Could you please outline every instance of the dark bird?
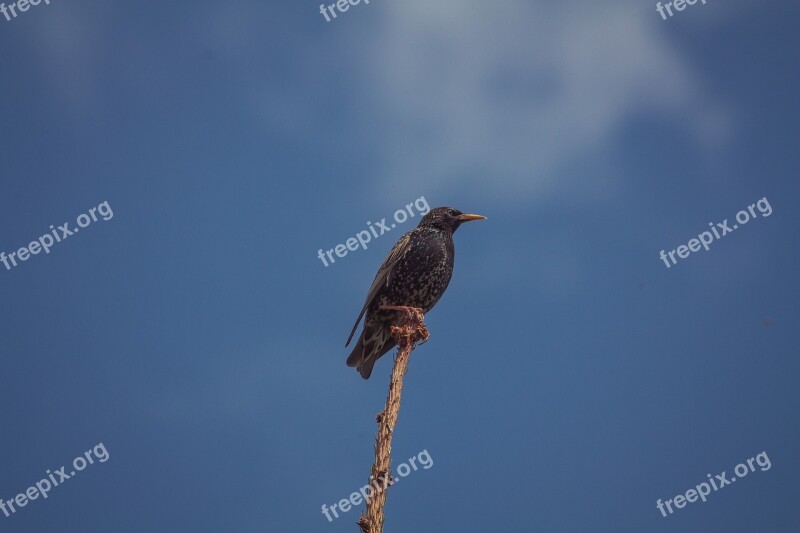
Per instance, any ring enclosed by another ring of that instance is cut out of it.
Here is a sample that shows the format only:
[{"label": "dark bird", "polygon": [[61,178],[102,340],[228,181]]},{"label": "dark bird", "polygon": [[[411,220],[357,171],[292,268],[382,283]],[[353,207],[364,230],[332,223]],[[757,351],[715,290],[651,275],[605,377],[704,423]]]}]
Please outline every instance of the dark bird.
[{"label": "dark bird", "polygon": [[345,346],[348,346],[362,318],[366,314],[364,328],[347,361],[348,366],[357,368],[363,378],[368,379],[377,360],[396,345],[391,335],[391,326],[403,311],[379,309],[383,306],[403,306],[419,308],[425,313],[431,310],[443,295],[449,284],[454,269],[454,248],[453,235],[463,222],[487,219],[483,216],[464,213],[454,208],[439,207],[428,212],[422,219],[417,227],[404,235],[397,242],[380,268],[370,288],[364,304]]}]

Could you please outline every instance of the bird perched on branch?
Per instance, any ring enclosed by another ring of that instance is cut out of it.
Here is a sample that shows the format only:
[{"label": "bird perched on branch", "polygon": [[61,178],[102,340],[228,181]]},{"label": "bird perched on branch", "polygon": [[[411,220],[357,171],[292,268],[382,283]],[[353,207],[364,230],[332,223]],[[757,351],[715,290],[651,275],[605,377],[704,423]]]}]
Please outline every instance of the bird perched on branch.
[{"label": "bird perched on branch", "polygon": [[487,219],[483,216],[464,213],[454,208],[439,207],[428,212],[422,219],[417,227],[404,235],[397,242],[380,268],[370,288],[364,304],[345,346],[348,346],[362,318],[366,314],[363,331],[346,362],[349,367],[356,367],[364,379],[368,379],[377,360],[396,345],[391,333],[391,325],[397,321],[399,310],[380,309],[385,306],[397,306],[419,308],[425,313],[434,307],[448,287],[454,269],[454,248],[453,235],[463,222]]}]

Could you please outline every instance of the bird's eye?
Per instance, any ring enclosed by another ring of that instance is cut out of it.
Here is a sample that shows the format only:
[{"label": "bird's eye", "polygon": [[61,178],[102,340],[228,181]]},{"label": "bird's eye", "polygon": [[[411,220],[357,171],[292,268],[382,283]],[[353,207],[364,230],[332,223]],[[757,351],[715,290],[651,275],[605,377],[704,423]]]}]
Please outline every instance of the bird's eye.
[{"label": "bird's eye", "polygon": [[455,209],[451,209],[448,211],[449,215],[454,217],[458,215],[458,213]]}]

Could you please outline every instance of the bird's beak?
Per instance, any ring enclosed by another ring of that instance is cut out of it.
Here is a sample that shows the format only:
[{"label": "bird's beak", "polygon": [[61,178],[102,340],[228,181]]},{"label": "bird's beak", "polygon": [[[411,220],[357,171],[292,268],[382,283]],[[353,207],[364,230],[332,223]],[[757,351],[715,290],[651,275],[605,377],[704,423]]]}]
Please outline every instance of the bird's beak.
[{"label": "bird's beak", "polygon": [[477,220],[484,220],[488,218],[486,217],[481,215],[475,214],[462,214],[458,216],[459,221],[465,222]]}]

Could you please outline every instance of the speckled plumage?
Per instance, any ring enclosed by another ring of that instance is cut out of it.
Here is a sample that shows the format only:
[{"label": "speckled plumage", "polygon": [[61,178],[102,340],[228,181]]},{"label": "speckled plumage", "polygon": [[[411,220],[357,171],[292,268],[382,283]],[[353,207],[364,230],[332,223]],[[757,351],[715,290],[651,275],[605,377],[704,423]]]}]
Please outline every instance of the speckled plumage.
[{"label": "speckled plumage", "polygon": [[390,334],[390,326],[396,319],[399,311],[381,310],[381,306],[403,306],[420,308],[426,313],[434,307],[446,290],[452,276],[454,264],[454,249],[453,234],[463,222],[485,218],[478,215],[469,215],[452,208],[440,207],[427,213],[416,228],[402,236],[392,249],[377,274],[370,289],[365,303],[347,342],[348,345],[361,319],[365,315],[364,329],[347,361],[348,366],[356,367],[364,379],[368,379],[376,360],[393,348],[395,343]]}]

